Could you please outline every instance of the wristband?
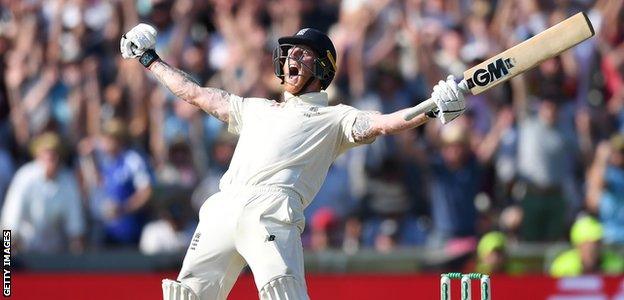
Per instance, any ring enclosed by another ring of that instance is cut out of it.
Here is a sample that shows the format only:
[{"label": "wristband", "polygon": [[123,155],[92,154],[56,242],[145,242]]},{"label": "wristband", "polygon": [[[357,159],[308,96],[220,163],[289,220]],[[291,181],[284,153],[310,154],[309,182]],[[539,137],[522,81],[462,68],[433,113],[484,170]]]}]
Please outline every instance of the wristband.
[{"label": "wristband", "polygon": [[145,68],[149,68],[150,65],[155,61],[159,59],[159,57],[156,52],[152,49],[148,49],[143,53],[139,59],[139,61]]},{"label": "wristband", "polygon": [[434,109],[434,110],[429,111],[425,113],[426,116],[430,118],[437,118],[439,114],[439,110],[438,109]]}]

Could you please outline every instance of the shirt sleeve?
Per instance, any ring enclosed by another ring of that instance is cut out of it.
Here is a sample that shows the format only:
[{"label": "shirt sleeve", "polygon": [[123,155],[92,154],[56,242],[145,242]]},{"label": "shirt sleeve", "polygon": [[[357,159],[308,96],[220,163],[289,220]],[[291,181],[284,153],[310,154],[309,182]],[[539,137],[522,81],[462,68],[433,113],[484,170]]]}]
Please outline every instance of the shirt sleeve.
[{"label": "shirt sleeve", "polygon": [[25,170],[23,169],[18,171],[15,176],[8,189],[2,211],[1,220],[2,228],[13,230],[19,228],[19,224],[23,216],[24,202],[26,198],[28,188],[27,183],[30,176],[24,172]]},{"label": "shirt sleeve", "polygon": [[68,174],[64,183],[65,187],[65,202],[67,200],[65,214],[65,231],[69,237],[78,237],[84,234],[85,230],[85,223],[80,196],[75,178],[72,175]]},{"label": "shirt sleeve", "polygon": [[243,116],[245,109],[247,101],[244,101],[244,98],[234,95],[230,95],[229,108],[228,131],[233,134],[239,134],[242,129],[243,123]]},{"label": "shirt sleeve", "polygon": [[242,130],[245,123],[245,119],[249,119],[246,115],[251,113],[258,114],[266,113],[266,109],[277,102],[268,99],[260,98],[244,98],[232,95],[230,98],[230,106],[229,115],[228,130],[230,133],[238,135]]},{"label": "shirt sleeve", "polygon": [[342,115],[340,122],[340,127],[342,139],[341,148],[340,146],[341,153],[353,147],[364,144],[370,144],[376,139],[374,138],[364,141],[357,142],[352,134],[353,127],[358,116],[359,115],[364,112],[355,108],[346,105],[342,105],[344,110],[341,115]]},{"label": "shirt sleeve", "polygon": [[134,187],[138,190],[149,187],[151,184],[151,179],[149,171],[146,163],[142,157],[137,153],[130,153],[126,159],[126,161],[129,165],[130,169],[132,173],[132,179]]}]

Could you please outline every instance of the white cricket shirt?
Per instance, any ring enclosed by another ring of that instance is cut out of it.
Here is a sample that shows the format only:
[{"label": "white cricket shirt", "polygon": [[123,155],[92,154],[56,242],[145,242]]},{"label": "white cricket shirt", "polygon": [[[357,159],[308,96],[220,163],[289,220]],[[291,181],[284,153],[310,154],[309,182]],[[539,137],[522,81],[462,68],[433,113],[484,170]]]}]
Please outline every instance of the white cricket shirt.
[{"label": "white cricket shirt", "polygon": [[221,179],[220,190],[238,186],[275,186],[293,189],[301,195],[306,207],[320,188],[332,163],[336,157],[348,149],[357,145],[351,132],[356,117],[361,111],[346,105],[328,106],[328,98],[326,93],[322,92],[309,93],[297,96],[285,92],[285,102],[281,103],[263,98],[243,98],[236,96],[230,96],[230,106],[228,130],[239,135],[238,143],[228,170]]}]

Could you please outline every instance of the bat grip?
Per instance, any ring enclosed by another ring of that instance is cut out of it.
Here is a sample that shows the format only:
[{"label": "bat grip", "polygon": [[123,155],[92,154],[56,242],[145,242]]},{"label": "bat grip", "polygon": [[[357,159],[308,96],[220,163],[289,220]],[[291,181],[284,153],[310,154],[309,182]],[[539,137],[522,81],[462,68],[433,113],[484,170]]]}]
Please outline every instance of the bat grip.
[{"label": "bat grip", "polygon": [[404,116],[405,121],[409,121],[415,117],[423,113],[433,110],[436,106],[435,102],[430,98],[409,109],[407,113]]},{"label": "bat grip", "polygon": [[[408,109],[407,113],[404,116],[404,120],[409,121],[420,114],[428,112],[436,108],[435,102],[430,98],[426,100],[413,107]],[[463,93],[468,93],[469,89],[465,80],[463,79],[458,83],[459,90]]]}]

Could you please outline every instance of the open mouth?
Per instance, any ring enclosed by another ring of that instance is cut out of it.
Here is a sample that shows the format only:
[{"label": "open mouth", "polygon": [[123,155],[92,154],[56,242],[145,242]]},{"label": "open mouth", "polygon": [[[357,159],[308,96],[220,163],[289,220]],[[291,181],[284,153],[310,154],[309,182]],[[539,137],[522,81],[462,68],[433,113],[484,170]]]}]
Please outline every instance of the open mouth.
[{"label": "open mouth", "polygon": [[298,76],[299,72],[299,69],[298,68],[294,66],[290,66],[289,69],[289,76]]}]

